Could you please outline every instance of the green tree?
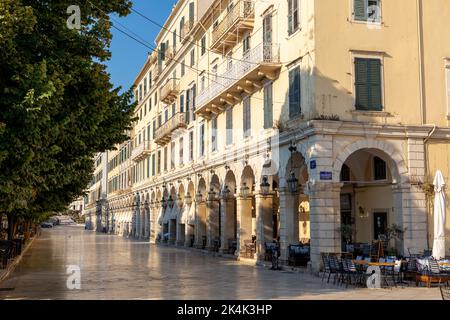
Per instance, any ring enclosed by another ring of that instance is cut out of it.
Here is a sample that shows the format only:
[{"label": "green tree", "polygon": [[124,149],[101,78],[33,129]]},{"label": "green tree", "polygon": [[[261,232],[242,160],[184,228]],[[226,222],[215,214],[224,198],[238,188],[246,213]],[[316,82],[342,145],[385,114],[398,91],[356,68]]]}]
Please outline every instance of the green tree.
[{"label": "green tree", "polygon": [[68,204],[82,193],[91,178],[93,169],[92,159],[95,154],[112,148],[127,139],[125,132],[130,129],[135,105],[132,101],[132,88],[121,95],[121,88],[114,88],[110,81],[104,62],[110,58],[109,46],[112,36],[110,32],[111,24],[107,15],[113,13],[123,16],[129,13],[131,5],[130,0],[97,0],[94,7],[90,1],[77,1],[81,11],[82,25],[80,30],[68,28],[66,22],[68,18],[67,9],[73,1],[0,0],[0,87],[0,211],[7,215],[10,227],[9,236],[13,237],[15,225],[20,221],[38,220],[40,215],[65,209]]}]

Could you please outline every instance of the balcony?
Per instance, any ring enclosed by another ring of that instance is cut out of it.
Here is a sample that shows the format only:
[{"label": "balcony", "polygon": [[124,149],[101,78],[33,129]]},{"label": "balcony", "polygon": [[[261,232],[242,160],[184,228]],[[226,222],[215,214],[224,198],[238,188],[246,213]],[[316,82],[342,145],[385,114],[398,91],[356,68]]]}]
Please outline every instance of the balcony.
[{"label": "balcony", "polygon": [[279,45],[261,43],[261,44],[246,53],[242,59],[233,63],[232,67],[219,76],[197,97],[195,113],[207,119],[211,118],[213,114],[219,114],[225,110],[228,105],[234,105],[241,102],[243,93],[248,94],[252,94],[263,87],[263,82],[265,79],[274,80],[278,78],[282,66],[279,57]]},{"label": "balcony", "polygon": [[179,80],[175,79],[169,79],[166,84],[162,87],[161,92],[161,101],[167,104],[171,104],[175,102],[177,100],[178,96],[180,93],[180,84]]},{"label": "balcony", "polygon": [[172,133],[176,130],[180,128],[187,128],[187,113],[177,113],[165,123],[158,128],[155,133],[155,142],[159,145],[164,145],[171,141]]},{"label": "balcony", "polygon": [[248,30],[252,30],[254,25],[254,17],[255,13],[254,6],[254,2],[249,0],[239,0],[212,32],[212,41],[211,50],[217,53],[222,53],[226,52],[242,39],[242,37]]},{"label": "balcony", "polygon": [[173,46],[169,46],[166,50],[165,55],[165,60],[167,66],[175,57],[176,53]]},{"label": "balcony", "polygon": [[128,159],[126,160],[119,165],[119,169],[120,173],[122,173],[130,168],[131,164],[130,160]]},{"label": "balcony", "polygon": [[143,141],[142,143],[135,147],[132,151],[131,158],[134,162],[138,162],[144,159],[149,155],[150,155],[151,151],[150,145],[150,141]]}]

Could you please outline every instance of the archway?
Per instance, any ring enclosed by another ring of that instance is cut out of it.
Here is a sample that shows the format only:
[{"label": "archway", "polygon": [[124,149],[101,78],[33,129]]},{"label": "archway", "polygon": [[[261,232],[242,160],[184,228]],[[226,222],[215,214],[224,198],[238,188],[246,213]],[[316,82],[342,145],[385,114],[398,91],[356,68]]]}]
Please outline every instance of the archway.
[{"label": "archway", "polygon": [[198,182],[197,191],[195,196],[196,214],[195,240],[195,246],[198,248],[205,249],[207,240],[206,207],[207,190],[206,185],[204,178],[200,178]]},{"label": "archway", "polygon": [[176,234],[176,245],[179,246],[184,246],[185,242],[186,224],[186,215],[185,211],[187,207],[185,203],[185,190],[184,185],[180,183],[178,190],[178,192],[176,202],[178,207],[177,216],[176,223],[177,221]]},{"label": "archway", "polygon": [[377,259],[381,256],[398,254],[396,247],[401,244],[388,237],[389,231],[392,225],[401,225],[395,210],[395,201],[393,191],[393,187],[399,179],[397,167],[390,156],[381,150],[373,148],[363,148],[354,152],[347,157],[342,165],[339,175],[340,181],[343,185],[340,192],[340,216],[341,226],[340,230],[341,240],[341,251],[350,252],[357,256],[365,256]]},{"label": "archway", "polygon": [[255,199],[255,176],[252,167],[248,165],[243,168],[241,176],[240,194],[237,200],[237,214],[238,236],[238,240],[237,240],[239,256],[247,258],[253,259],[256,251],[256,222]]},{"label": "archway", "polygon": [[282,262],[296,266],[306,266],[310,258],[310,242],[311,238],[310,227],[310,200],[306,188],[309,178],[308,169],[305,159],[302,154],[294,150],[291,155],[287,163],[284,177],[285,185],[279,193],[280,209],[280,213],[279,222],[280,226],[279,239]]},{"label": "archway", "polygon": [[213,174],[210,181],[206,204],[207,226],[207,249],[211,251],[218,251],[220,247],[220,228],[221,224],[220,209],[220,182],[219,177],[215,174]]},{"label": "archway", "polygon": [[237,192],[236,187],[237,185],[235,176],[233,171],[229,170],[225,175],[224,186],[222,191],[221,204],[221,252],[224,253],[233,254],[234,255],[237,248],[237,201],[235,196]]}]

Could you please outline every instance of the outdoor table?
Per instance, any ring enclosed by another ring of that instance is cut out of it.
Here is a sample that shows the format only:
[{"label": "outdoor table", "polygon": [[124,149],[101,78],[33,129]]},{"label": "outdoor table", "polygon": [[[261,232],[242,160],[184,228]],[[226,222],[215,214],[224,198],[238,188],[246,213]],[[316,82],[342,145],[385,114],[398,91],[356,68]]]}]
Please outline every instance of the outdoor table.
[{"label": "outdoor table", "polygon": [[356,265],[366,265],[370,266],[387,267],[394,267],[395,265],[395,263],[393,262],[370,262],[363,260],[353,260],[353,263]]},{"label": "outdoor table", "polygon": [[446,267],[450,267],[450,262],[439,262],[439,265],[442,266]]}]

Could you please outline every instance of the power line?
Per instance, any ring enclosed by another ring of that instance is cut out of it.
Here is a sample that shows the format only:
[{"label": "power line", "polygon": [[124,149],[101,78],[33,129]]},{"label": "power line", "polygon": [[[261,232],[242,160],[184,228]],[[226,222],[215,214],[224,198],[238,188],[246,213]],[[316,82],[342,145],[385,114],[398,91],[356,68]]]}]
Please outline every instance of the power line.
[{"label": "power line", "polygon": [[[150,45],[147,45],[145,40],[142,41],[136,38],[142,38],[127,27],[122,24],[111,17],[108,17],[114,21],[125,29],[136,35],[136,37],[131,35],[117,27],[112,23],[111,26],[120,32],[149,49],[155,52],[159,53],[160,51],[156,48]],[[180,64],[184,64],[188,68],[196,72],[197,76],[204,73],[206,74],[215,76],[215,77],[234,81],[238,81],[242,79],[238,79],[227,77],[221,76],[195,68],[177,60],[175,59],[172,60]],[[224,89],[228,88],[226,86],[210,77],[207,77],[208,80],[215,83],[221,85]],[[103,10],[94,4],[89,0],[87,0],[90,4],[96,8],[105,15],[108,16]],[[265,101],[265,99],[252,96],[252,99],[263,101]],[[272,103],[283,104],[285,102],[278,101],[272,101]],[[242,61],[246,62],[243,59]]]}]

